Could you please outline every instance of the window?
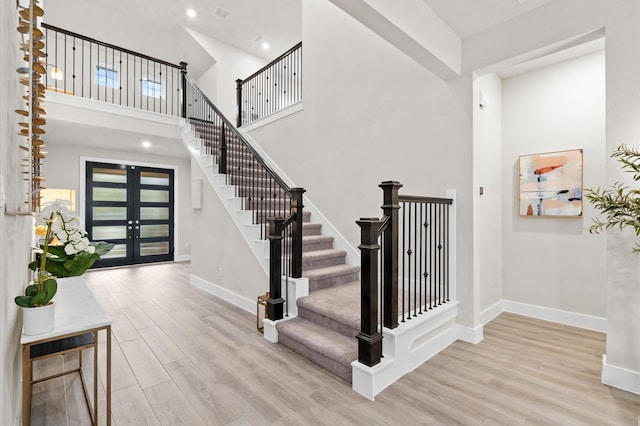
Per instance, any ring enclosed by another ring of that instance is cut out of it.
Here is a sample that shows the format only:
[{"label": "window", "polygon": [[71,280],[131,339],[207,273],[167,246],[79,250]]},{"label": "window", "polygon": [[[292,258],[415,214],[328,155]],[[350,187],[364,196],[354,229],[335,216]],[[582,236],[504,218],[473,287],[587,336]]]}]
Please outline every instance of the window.
[{"label": "window", "polygon": [[95,79],[95,83],[99,85],[104,86],[111,88],[119,88],[119,72],[117,69],[113,69],[102,66],[96,66]]},{"label": "window", "polygon": [[162,82],[152,80],[148,79],[142,79],[142,92],[143,96],[146,96],[156,98],[161,98],[163,94],[163,87]]}]

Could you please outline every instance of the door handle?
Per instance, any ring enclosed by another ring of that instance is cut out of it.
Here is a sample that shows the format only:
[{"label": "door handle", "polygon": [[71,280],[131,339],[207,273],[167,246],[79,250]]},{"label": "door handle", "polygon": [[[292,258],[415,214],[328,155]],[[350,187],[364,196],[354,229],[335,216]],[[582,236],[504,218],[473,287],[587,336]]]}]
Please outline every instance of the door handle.
[{"label": "door handle", "polygon": [[[130,225],[134,222],[131,220],[129,220],[128,223]],[[131,229],[130,227],[129,229]]]}]

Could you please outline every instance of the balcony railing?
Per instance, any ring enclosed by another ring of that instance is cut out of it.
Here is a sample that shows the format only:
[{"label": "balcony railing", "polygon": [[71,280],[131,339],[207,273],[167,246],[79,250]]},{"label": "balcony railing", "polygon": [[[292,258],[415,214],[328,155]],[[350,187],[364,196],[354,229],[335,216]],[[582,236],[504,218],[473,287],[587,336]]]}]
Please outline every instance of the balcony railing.
[{"label": "balcony railing", "polygon": [[240,79],[236,80],[237,86],[237,103],[238,107],[237,118],[237,127],[249,124],[286,108],[302,100],[302,43],[300,42],[270,63],[244,80]]},{"label": "balcony railing", "polygon": [[186,62],[177,65],[103,42],[43,23],[46,42],[45,54],[46,64],[45,86],[47,90],[143,110],[178,116],[181,112],[181,71],[186,71]]}]

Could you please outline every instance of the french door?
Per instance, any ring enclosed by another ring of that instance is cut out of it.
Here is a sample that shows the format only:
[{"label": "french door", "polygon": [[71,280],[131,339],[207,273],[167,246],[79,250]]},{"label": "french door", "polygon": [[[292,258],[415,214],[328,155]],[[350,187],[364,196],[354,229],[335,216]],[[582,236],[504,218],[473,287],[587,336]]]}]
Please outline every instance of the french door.
[{"label": "french door", "polygon": [[174,170],[118,164],[86,162],[86,170],[85,223],[91,241],[107,241],[115,244],[114,248],[94,266],[98,267],[129,265],[173,260],[174,254]]}]

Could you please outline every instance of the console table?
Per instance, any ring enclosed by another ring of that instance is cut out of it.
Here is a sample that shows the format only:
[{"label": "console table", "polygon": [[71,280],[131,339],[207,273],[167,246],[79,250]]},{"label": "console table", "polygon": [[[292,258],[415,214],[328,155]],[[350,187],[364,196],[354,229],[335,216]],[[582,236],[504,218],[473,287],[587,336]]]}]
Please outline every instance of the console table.
[{"label": "console table", "polygon": [[[82,277],[58,279],[58,289],[55,299],[55,325],[52,331],[37,335],[22,335],[20,342],[22,346],[22,419],[24,426],[30,425],[32,389],[33,384],[76,372],[80,374],[85,397],[93,425],[98,424],[98,332],[102,330],[106,331],[106,417],[107,425],[111,425],[111,320]],[[47,357],[67,354],[75,351],[79,352],[79,364],[78,368],[34,380],[33,375],[33,362]],[[82,349],[93,348],[94,353],[93,372],[93,408],[91,406],[82,368]]]}]

